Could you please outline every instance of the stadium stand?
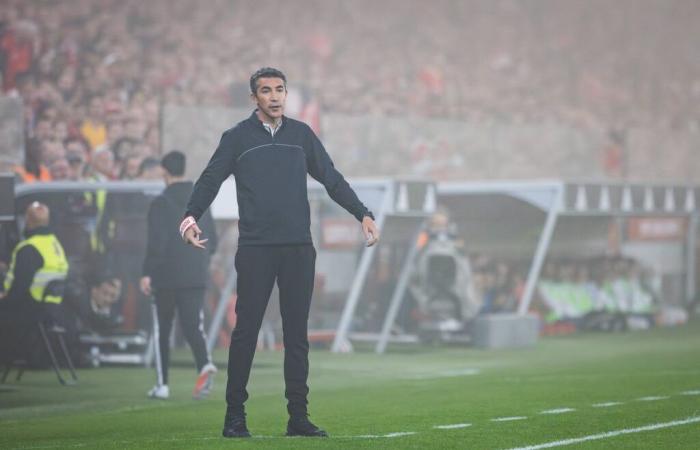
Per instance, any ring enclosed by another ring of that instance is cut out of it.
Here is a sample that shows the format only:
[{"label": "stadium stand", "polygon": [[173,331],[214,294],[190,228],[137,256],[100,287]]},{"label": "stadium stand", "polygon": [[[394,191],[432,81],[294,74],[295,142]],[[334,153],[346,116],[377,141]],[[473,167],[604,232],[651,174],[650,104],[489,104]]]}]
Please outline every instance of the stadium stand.
[{"label": "stadium stand", "polygon": [[[116,153],[112,177],[134,177],[138,160],[160,154],[159,115],[164,104],[248,107],[234,104],[236,86],[245,86],[250,73],[265,61],[283,67],[291,79],[302,82],[319,97],[321,110],[352,115],[415,115],[426,118],[451,118],[474,124],[562,123],[581,129],[595,129],[611,136],[601,150],[600,163],[609,177],[625,175],[620,147],[637,145],[624,135],[628,128],[653,126],[674,133],[696,131],[700,123],[698,61],[694,56],[699,11],[688,1],[621,0],[607,15],[593,14],[610,3],[600,0],[563,5],[553,0],[539,2],[438,0],[429,4],[418,1],[353,2],[302,0],[296,8],[304,14],[289,14],[273,1],[257,1],[255,10],[244,9],[241,2],[214,0],[203,7],[196,1],[77,0],[72,2],[28,0],[7,0],[0,5],[0,63],[4,94],[24,99],[27,138],[38,140],[39,160],[17,169],[25,180],[63,178],[70,163],[65,143],[66,138],[84,139],[89,144],[89,156],[103,147]],[[268,26],[268,17],[275,17],[276,30],[296,30],[297,39],[287,39],[281,32],[261,45],[255,35]],[[675,155],[678,174],[687,175],[682,158]],[[659,156],[651,150],[640,161],[650,161]],[[350,174],[363,173],[360,166],[347,168]],[[440,160],[453,161],[458,155],[440,155]],[[405,32],[420,25],[421,33]],[[651,33],[637,28],[642,23]],[[461,148],[447,148],[458,154]]]}]

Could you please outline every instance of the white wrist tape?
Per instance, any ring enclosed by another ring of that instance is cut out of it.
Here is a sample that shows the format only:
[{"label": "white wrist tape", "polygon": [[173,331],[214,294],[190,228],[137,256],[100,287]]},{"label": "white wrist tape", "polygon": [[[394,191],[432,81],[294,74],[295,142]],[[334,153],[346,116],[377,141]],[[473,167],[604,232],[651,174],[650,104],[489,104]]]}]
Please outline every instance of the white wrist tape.
[{"label": "white wrist tape", "polygon": [[196,224],[195,218],[191,216],[187,216],[181,223],[179,227],[179,230],[182,238],[184,239],[185,232],[190,228]]}]

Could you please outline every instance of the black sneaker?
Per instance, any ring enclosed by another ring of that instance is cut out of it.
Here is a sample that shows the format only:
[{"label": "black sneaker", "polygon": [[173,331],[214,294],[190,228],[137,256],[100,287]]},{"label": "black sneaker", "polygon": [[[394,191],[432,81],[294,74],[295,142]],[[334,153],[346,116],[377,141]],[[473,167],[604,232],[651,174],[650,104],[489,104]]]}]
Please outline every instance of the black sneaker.
[{"label": "black sneaker", "polygon": [[307,416],[300,416],[298,417],[291,417],[288,422],[286,436],[291,436],[323,437],[328,437],[327,432],[319,428],[310,421]]},{"label": "black sneaker", "polygon": [[225,416],[224,427],[222,433],[223,437],[232,438],[245,438],[252,437],[246,425],[245,413],[231,414],[227,412]]}]

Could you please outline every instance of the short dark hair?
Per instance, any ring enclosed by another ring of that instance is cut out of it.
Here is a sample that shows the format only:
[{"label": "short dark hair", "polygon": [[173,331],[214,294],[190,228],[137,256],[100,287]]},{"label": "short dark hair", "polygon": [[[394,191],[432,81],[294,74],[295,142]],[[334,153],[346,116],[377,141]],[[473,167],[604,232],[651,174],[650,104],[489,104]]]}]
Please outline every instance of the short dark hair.
[{"label": "short dark hair", "polygon": [[172,176],[181,176],[185,174],[186,159],[185,154],[177,150],[173,150],[165,155],[161,160],[161,165],[166,171],[166,172]]},{"label": "short dark hair", "polygon": [[257,83],[258,79],[263,78],[280,78],[283,80],[286,90],[286,78],[284,74],[279,70],[274,68],[268,67],[263,67],[251,75],[250,81],[250,85],[251,93],[255,94],[256,92]]}]

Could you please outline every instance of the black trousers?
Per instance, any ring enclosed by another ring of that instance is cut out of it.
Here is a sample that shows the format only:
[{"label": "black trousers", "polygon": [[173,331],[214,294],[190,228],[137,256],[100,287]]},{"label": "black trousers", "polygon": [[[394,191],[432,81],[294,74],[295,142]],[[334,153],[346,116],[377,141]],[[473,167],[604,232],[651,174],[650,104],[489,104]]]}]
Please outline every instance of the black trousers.
[{"label": "black trousers", "polygon": [[309,368],[308,318],[314,282],[316,252],[312,245],[290,246],[249,246],[239,247],[235,259],[238,295],[236,307],[237,321],[232,333],[229,354],[226,399],[229,412],[243,412],[243,404],[248,398],[247,386],[260,328],[273,286],[277,282],[279,290],[280,309],[283,327],[285,396],[288,402],[287,408],[290,415],[302,415],[307,413],[307,397],[309,390],[307,383]]},{"label": "black trousers", "polygon": [[158,340],[161,359],[161,367],[162,371],[159,377],[162,384],[168,384],[168,372],[170,357],[170,337],[174,316],[177,311],[183,334],[193,353],[198,373],[210,360],[206,347],[203,325],[203,301],[205,292],[205,288],[181,288],[179,289],[159,289],[154,292],[159,332]]}]

